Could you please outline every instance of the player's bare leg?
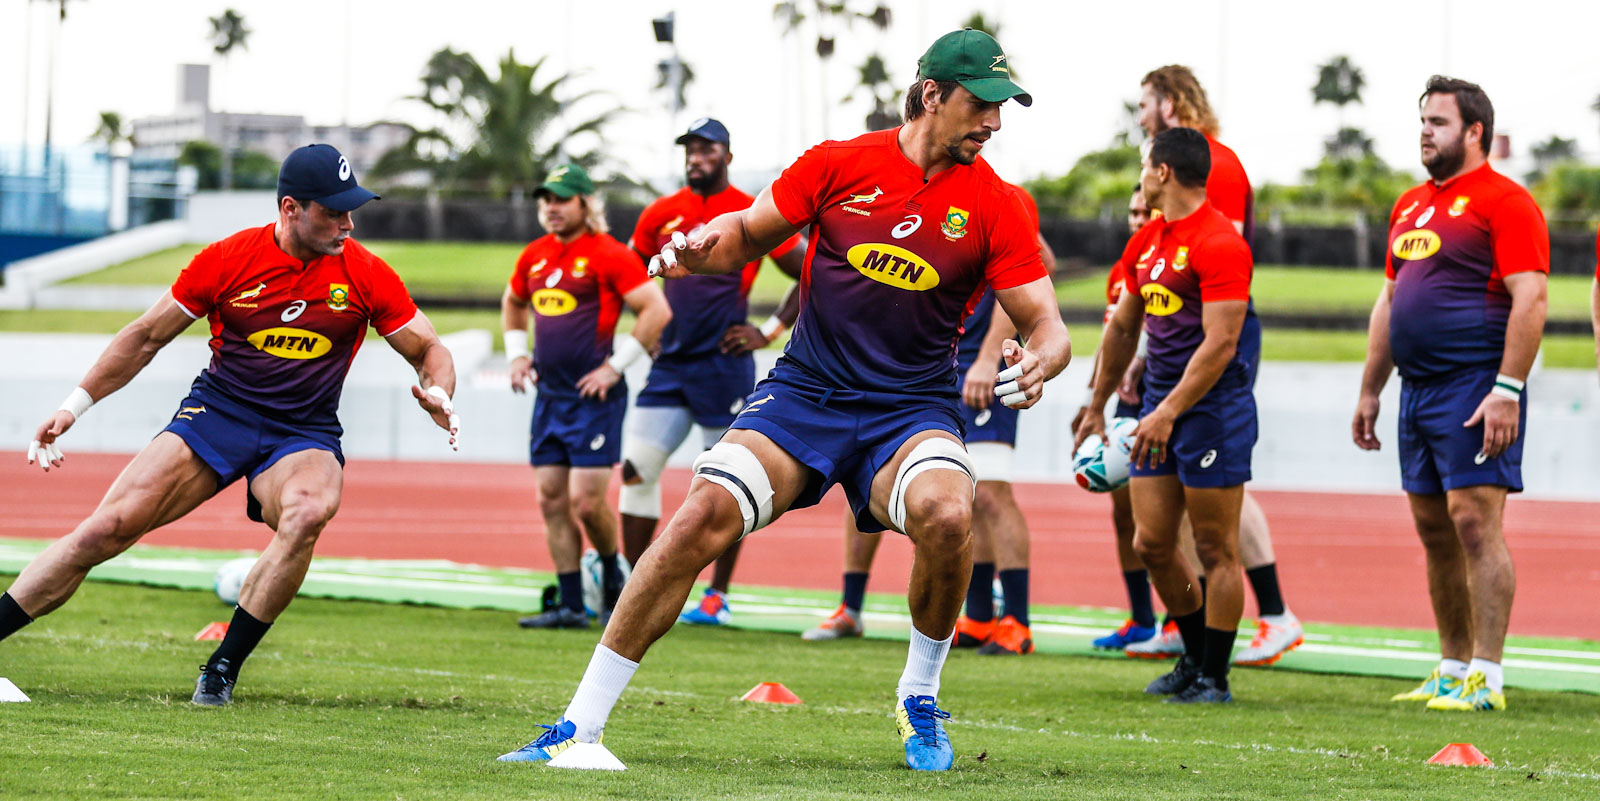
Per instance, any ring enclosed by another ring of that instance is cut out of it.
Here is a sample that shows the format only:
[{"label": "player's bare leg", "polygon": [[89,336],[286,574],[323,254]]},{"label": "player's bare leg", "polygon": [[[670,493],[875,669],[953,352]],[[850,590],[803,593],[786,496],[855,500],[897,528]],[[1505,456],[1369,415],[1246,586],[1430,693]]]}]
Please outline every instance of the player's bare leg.
[{"label": "player's bare leg", "polygon": [[1025,654],[1033,651],[1030,625],[1028,579],[1030,542],[1027,524],[1009,481],[979,481],[976,488],[973,519],[974,537],[980,528],[987,529],[987,536],[998,579],[1004,592],[1004,609],[992,642],[980,649],[983,654]]},{"label": "player's bare leg", "polygon": [[223,641],[202,666],[191,701],[204,707],[229,705],[241,667],[296,594],[307,574],[317,538],[340,506],[343,468],[330,450],[311,449],[288,454],[255,478],[247,489],[260,504],[263,521],[274,530],[274,536],[247,576]]},{"label": "player's bare leg", "polygon": [[1487,660],[1498,664],[1501,660],[1515,589],[1515,572],[1511,556],[1503,538],[1502,523],[1507,490],[1503,487],[1485,485],[1447,491],[1448,508],[1465,557],[1467,585],[1470,591],[1472,656],[1475,660]]},{"label": "player's bare leg", "polygon": [[540,511],[546,530],[546,541],[557,574],[576,572],[580,566],[581,544],[580,532],[569,493],[571,468],[563,465],[541,465],[534,468]]},{"label": "player's bare leg", "polygon": [[[1233,649],[1243,609],[1244,587],[1238,547],[1239,518],[1244,489],[1243,484],[1232,487],[1218,488],[1184,488],[1186,503],[1194,531],[1197,551],[1208,576],[1204,617],[1201,675],[1190,687],[1178,693],[1170,700],[1176,702],[1224,702],[1232,699],[1227,679]],[[1186,652],[1194,653],[1189,633],[1185,632]]]},{"label": "player's bare leg", "polygon": [[1112,520],[1119,571],[1124,583],[1129,605],[1129,616],[1117,630],[1093,641],[1094,648],[1120,651],[1132,646],[1145,647],[1161,635],[1154,613],[1149,575],[1134,549],[1135,527],[1129,489],[1125,486],[1111,492]]},{"label": "player's bare leg", "polygon": [[[637,662],[649,647],[672,626],[699,573],[739,538],[744,528],[740,508],[727,489],[696,477],[687,498],[668,523],[658,541],[645,552],[631,576],[602,639],[602,645],[622,657]],[[807,468],[762,434],[742,429],[729,431],[722,441],[748,448],[760,462],[773,489],[773,519],[789,508],[807,481]]]},{"label": "player's bare leg", "polygon": [[606,499],[612,472],[611,468],[582,467],[570,469],[570,495],[573,513],[581,525],[588,540],[602,556],[616,554],[618,547],[617,521]]},{"label": "player's bare leg", "polygon": [[300,587],[309,568],[314,548],[321,532],[336,513],[341,502],[343,471],[336,457],[329,451],[313,449],[296,452],[284,457],[254,480],[248,490],[261,502],[263,520],[276,533],[248,575],[241,590],[238,605],[263,622],[270,623],[287,607]]},{"label": "player's bare leg", "polygon": [[1465,551],[1450,516],[1446,496],[1441,494],[1409,494],[1408,498],[1418,535],[1423,545],[1427,569],[1429,593],[1440,641],[1442,658],[1467,663],[1475,650],[1471,596]]},{"label": "player's bare leg", "polygon": [[7,591],[26,615],[36,619],[59,608],[71,597],[91,568],[109,560],[137,542],[145,533],[180,518],[216,493],[216,474],[176,435],[165,431],[154,438],[122,471],[93,513],[67,535],[53,543],[30,562]]},{"label": "player's bare leg", "polygon": [[1179,530],[1186,511],[1185,489],[1176,475],[1138,476],[1131,479],[1129,485],[1136,525],[1135,550],[1149,572],[1150,580],[1182,636],[1184,652],[1176,667],[1147,686],[1145,691],[1150,694],[1175,695],[1185,691],[1200,678],[1206,638],[1205,612],[1202,607],[1204,599],[1195,567],[1179,548]]},{"label": "player's bare leg", "polygon": [[[971,571],[972,480],[967,474],[953,470],[932,470],[917,476],[906,489],[906,533],[914,547],[914,559],[908,592],[913,628],[931,639],[948,639],[954,629]],[[873,514],[881,520],[888,520],[890,492],[901,463],[916,445],[933,437],[954,438],[945,432],[923,431],[909,438],[879,471],[872,482],[870,506]]]}]

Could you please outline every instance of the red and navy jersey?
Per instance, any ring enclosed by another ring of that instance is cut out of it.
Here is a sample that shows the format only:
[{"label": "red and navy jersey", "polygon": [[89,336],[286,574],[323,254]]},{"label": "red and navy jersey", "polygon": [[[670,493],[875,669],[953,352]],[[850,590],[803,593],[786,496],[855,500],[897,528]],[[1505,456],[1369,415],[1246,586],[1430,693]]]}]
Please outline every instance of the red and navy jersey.
[{"label": "red and navy jersey", "polygon": [[1425,379],[1444,375],[1466,368],[1499,366],[1512,300],[1503,283],[1504,276],[1525,271],[1549,272],[1549,237],[1544,217],[1528,191],[1485,165],[1440,184],[1429,181],[1403,193],[1392,210],[1386,260],[1387,276],[1395,282],[1389,329],[1392,357],[1404,379]]},{"label": "red and navy jersey", "polygon": [[778,210],[792,226],[813,225],[801,286],[802,310],[785,356],[839,388],[898,392],[953,391],[956,385],[955,348],[962,322],[987,285],[997,290],[1019,286],[1046,276],[1034,227],[1015,192],[982,159],[948,168],[929,178],[899,150],[898,128],[816,145],[787,169],[770,188]]},{"label": "red and navy jersey", "polygon": [[[664,356],[700,356],[719,352],[720,337],[730,325],[747,322],[748,296],[762,263],[758,258],[742,270],[722,275],[696,275],[665,281],[664,292],[674,316],[662,333],[660,354]],[[642,254],[656,254],[676,231],[691,236],[717,215],[749,208],[754,199],[737,188],[730,187],[711,196],[702,196],[687,188],[659,199],[647,206],[638,220],[631,241],[633,248]],[[798,245],[798,234],[770,252],[774,258],[784,255]]]},{"label": "red and navy jersey", "polygon": [[291,419],[335,421],[344,379],[370,325],[385,337],[399,331],[419,313],[397,273],[354,239],[346,239],[341,256],[321,256],[307,265],[279,248],[274,237],[275,224],[240,232],[203,249],[179,275],[170,291],[178,304],[192,319],[209,318],[213,359],[203,377],[211,387],[267,415]]},{"label": "red and navy jersey", "polygon": [[1106,291],[1107,305],[1103,316],[1102,325],[1109,323],[1119,302],[1127,289],[1127,283],[1121,259],[1108,270]]},{"label": "red and navy jersey", "polygon": [[533,313],[534,367],[538,376],[538,391],[552,397],[578,397],[577,380],[600,365],[611,355],[613,337],[625,294],[649,280],[640,258],[611,236],[586,232],[567,244],[548,234],[530,243],[521,253],[509,281],[510,292],[530,304]]},{"label": "red and navy jersey", "polygon": [[1232,222],[1242,226],[1242,235],[1247,245],[1253,244],[1254,214],[1253,205],[1254,201],[1253,190],[1246,172],[1236,153],[1211,137],[1207,136],[1211,163],[1211,167],[1206,184],[1208,202]]},{"label": "red and navy jersey", "polygon": [[1597,233],[1596,250],[1596,270],[1595,277],[1597,281],[1600,281],[1600,233]]},{"label": "red and navy jersey", "polygon": [[[1146,380],[1152,390],[1163,393],[1176,386],[1204,337],[1203,307],[1206,302],[1248,301],[1253,268],[1249,248],[1226,216],[1207,202],[1181,220],[1154,219],[1133,236],[1113,270],[1128,278],[1128,289],[1135,289],[1144,300],[1145,326],[1148,333]],[[1215,386],[1221,388],[1248,387],[1251,380],[1246,348],[1239,348]]]},{"label": "red and navy jersey", "polygon": [[[984,293],[962,324],[962,333],[957,346],[957,370],[964,372],[972,366],[991,327],[996,301],[992,288]],[[1039,228],[1039,217],[1036,203],[1029,193],[1020,186],[1012,185],[1027,214],[1030,230],[1037,232]]]}]

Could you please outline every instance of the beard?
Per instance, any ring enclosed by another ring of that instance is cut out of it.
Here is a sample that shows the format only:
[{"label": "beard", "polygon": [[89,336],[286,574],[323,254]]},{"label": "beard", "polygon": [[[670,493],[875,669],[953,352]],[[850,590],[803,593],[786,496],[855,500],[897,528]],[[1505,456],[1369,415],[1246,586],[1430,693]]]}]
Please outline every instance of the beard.
[{"label": "beard", "polygon": [[1465,162],[1464,135],[1451,143],[1437,144],[1435,153],[1431,160],[1424,156],[1423,165],[1435,181],[1442,181],[1457,173]]},{"label": "beard", "polygon": [[725,169],[712,172],[708,172],[697,176],[693,174],[686,174],[686,183],[691,190],[702,193],[717,187],[724,181],[726,173]]}]

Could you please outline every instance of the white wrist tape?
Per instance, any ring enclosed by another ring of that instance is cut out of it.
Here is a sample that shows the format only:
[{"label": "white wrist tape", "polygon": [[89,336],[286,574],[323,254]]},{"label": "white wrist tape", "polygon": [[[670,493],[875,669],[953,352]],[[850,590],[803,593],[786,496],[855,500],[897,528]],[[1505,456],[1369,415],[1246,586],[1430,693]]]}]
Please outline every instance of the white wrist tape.
[{"label": "white wrist tape", "polygon": [[621,337],[621,342],[607,361],[610,366],[620,374],[624,372],[629,365],[646,355],[645,348],[632,335]]},{"label": "white wrist tape", "polygon": [[766,320],[759,328],[760,333],[769,341],[786,327],[784,324],[775,314]]},{"label": "white wrist tape", "polygon": [[80,419],[87,410],[97,402],[81,387],[76,387],[60,405],[59,410],[67,411],[74,415],[74,419]]},{"label": "white wrist tape", "polygon": [[1525,388],[1525,382],[1504,374],[1498,374],[1491,394],[1507,398],[1519,402]]},{"label": "white wrist tape", "polygon": [[503,332],[503,340],[508,363],[518,358],[531,358],[529,347],[529,336],[527,330],[508,330]]}]

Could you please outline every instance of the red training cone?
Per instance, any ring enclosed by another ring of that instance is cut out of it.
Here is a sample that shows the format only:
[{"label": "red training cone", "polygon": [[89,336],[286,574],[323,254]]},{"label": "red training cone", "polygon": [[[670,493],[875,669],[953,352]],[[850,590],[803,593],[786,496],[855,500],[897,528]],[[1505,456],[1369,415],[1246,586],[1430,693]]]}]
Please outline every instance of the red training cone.
[{"label": "red training cone", "polygon": [[777,682],[764,682],[759,684],[744,695],[741,700],[764,703],[789,704],[801,704],[802,700],[782,684]]},{"label": "red training cone", "polygon": [[224,639],[229,627],[229,622],[212,622],[193,637],[195,641],[215,640],[219,641]]},{"label": "red training cone", "polygon": [[1443,748],[1427,761],[1431,764],[1453,766],[1493,766],[1493,762],[1471,743],[1452,743]]}]

